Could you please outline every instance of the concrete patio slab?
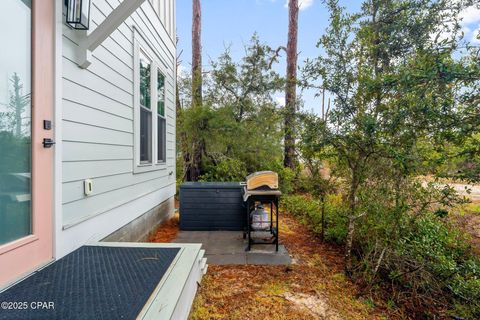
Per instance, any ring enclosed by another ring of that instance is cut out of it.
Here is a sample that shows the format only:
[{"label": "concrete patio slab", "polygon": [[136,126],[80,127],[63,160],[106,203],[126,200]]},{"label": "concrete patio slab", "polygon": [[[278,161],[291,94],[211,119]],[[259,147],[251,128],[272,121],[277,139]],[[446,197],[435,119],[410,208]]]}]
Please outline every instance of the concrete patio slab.
[{"label": "concrete patio slab", "polygon": [[240,240],[236,239],[233,241],[222,239],[224,240],[208,240],[205,242],[193,242],[196,243],[202,243],[204,248],[208,254],[218,254],[222,255],[229,254],[229,255],[241,253],[245,253],[245,249],[246,245],[243,243],[243,239]]},{"label": "concrete patio slab", "polygon": [[291,259],[284,245],[279,245],[279,251],[275,252],[275,245],[264,244],[252,245],[251,250],[247,252],[245,250],[247,246],[247,241],[243,239],[243,232],[235,231],[180,231],[173,242],[178,243],[198,243],[202,244],[202,248],[206,251],[206,256],[210,265],[225,265],[232,264],[241,265],[245,264],[260,265],[287,265],[291,264]]},{"label": "concrete patio slab", "polygon": [[257,265],[290,265],[291,263],[291,258],[287,255],[282,254],[260,253],[251,252],[246,254],[247,262],[246,264]]},{"label": "concrete patio slab", "polygon": [[245,254],[224,254],[226,255],[218,254],[212,254],[210,255],[206,254],[209,265],[243,265],[247,264],[247,255]]}]

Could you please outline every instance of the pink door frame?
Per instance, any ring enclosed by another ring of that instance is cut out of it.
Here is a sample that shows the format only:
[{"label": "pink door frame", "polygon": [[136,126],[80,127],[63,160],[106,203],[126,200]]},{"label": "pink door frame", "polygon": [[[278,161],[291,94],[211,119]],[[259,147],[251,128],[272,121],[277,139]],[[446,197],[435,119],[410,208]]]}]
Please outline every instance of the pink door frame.
[{"label": "pink door frame", "polygon": [[18,240],[0,246],[0,289],[26,275],[52,260],[53,256],[53,242],[54,152],[53,148],[44,148],[42,144],[44,138],[53,138],[53,131],[43,130],[43,119],[53,119],[54,89],[54,0],[33,0],[32,6],[32,152],[32,234]]}]

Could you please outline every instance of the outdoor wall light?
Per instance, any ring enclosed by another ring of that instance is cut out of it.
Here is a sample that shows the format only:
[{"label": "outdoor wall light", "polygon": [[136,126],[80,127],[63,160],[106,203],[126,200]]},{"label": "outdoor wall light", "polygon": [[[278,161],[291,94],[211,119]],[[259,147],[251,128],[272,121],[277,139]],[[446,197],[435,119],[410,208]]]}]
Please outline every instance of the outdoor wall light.
[{"label": "outdoor wall light", "polygon": [[64,0],[67,6],[66,23],[73,28],[79,30],[89,30],[90,12],[90,0]]}]

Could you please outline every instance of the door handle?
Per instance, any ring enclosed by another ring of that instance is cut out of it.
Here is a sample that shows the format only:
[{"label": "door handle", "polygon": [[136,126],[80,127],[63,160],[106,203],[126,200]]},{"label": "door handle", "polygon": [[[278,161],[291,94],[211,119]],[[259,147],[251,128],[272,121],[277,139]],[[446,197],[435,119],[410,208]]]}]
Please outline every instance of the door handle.
[{"label": "door handle", "polygon": [[50,148],[56,143],[50,138],[44,138],[43,140],[43,144],[44,148]]}]

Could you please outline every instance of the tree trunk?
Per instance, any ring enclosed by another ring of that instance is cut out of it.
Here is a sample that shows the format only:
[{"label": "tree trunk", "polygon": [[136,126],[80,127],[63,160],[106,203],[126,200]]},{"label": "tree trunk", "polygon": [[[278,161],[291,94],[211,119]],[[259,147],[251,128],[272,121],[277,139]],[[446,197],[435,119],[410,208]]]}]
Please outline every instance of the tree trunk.
[{"label": "tree trunk", "polygon": [[296,163],[295,154],[295,134],[296,94],[297,72],[297,49],[298,19],[299,9],[298,0],[289,0],[289,23],[288,32],[287,55],[286,85],[285,90],[285,103],[284,136],[284,166],[295,170]]},{"label": "tree trunk", "polygon": [[[201,9],[200,0],[193,0],[192,34],[192,107],[202,107],[202,65],[201,42]],[[188,165],[186,177],[189,181],[198,181],[201,174],[202,159],[205,152],[205,142],[203,138],[195,140],[192,147],[193,153]],[[203,125],[198,125],[203,129]]]},{"label": "tree trunk", "polygon": [[322,242],[324,241],[325,227],[325,195],[322,195],[321,198],[322,205],[321,210],[321,238]]},{"label": "tree trunk", "polygon": [[347,232],[345,248],[345,257],[344,255],[345,263],[345,272],[349,277],[352,273],[352,257],[351,257],[355,227],[356,215],[356,194],[358,187],[358,175],[356,169],[352,168],[352,179],[349,193],[348,197],[349,205],[349,211]]},{"label": "tree trunk", "polygon": [[202,106],[202,65],[201,42],[201,9],[200,0],[193,0],[193,6],[192,29],[192,103],[193,107]]}]

